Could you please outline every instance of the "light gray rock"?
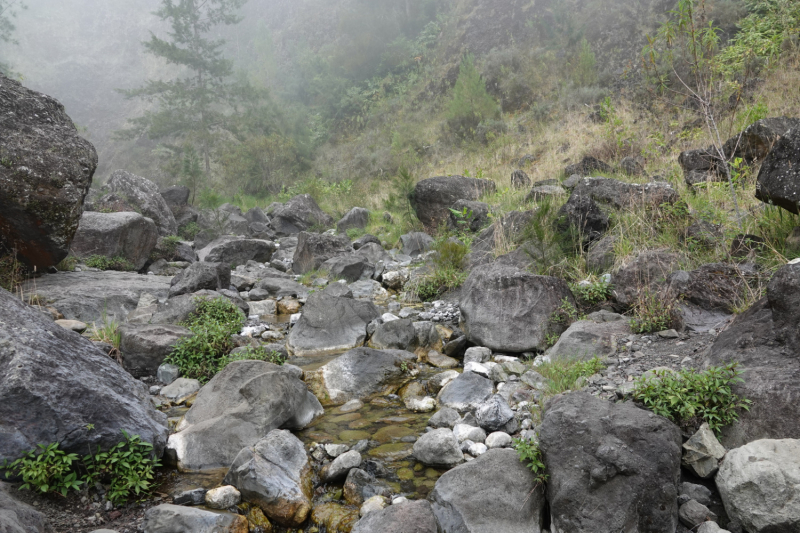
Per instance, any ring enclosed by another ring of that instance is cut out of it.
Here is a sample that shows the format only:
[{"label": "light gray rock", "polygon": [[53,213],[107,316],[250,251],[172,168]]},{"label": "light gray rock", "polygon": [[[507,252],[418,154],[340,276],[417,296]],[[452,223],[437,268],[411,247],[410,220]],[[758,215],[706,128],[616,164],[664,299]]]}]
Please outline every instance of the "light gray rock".
[{"label": "light gray rock", "polygon": [[244,500],[259,506],[268,518],[288,527],[299,527],[311,513],[312,479],[312,470],[302,442],[288,431],[273,430],[256,443],[241,450],[233,462],[223,482],[235,486],[241,493]]},{"label": "light gray rock", "polygon": [[285,236],[296,235],[302,231],[315,230],[324,230],[334,224],[334,219],[322,211],[309,194],[296,196],[282,205],[278,204],[269,212],[272,226],[278,236]]},{"label": "light gray rock", "polygon": [[722,529],[716,522],[711,521],[707,521],[700,525],[698,529],[697,528],[697,533],[731,533],[730,531]]},{"label": "light gray rock", "polygon": [[155,375],[166,356],[172,352],[174,348],[181,340],[192,336],[191,331],[184,327],[175,325],[149,324],[145,325],[124,325],[119,328],[120,340],[120,350],[123,355],[123,367],[135,377]]},{"label": "light gray rock", "polygon": [[714,434],[709,428],[708,424],[704,423],[700,428],[683,446],[684,452],[682,460],[682,464],[695,473],[698,477],[707,479],[713,476],[717,472],[719,462],[724,456],[726,452],[724,447],[721,445]]},{"label": "light gray rock", "polygon": [[483,429],[466,424],[458,423],[453,428],[453,432],[459,444],[468,440],[474,442],[478,442],[483,443],[486,438],[486,433]]},{"label": "light gray rock", "polygon": [[305,372],[305,380],[309,388],[325,406],[343,404],[354,399],[364,400],[395,393],[413,377],[402,367],[410,365],[417,359],[413,353],[397,350],[376,350],[368,348],[358,348],[348,351],[317,370]]},{"label": "light gray rock", "polygon": [[447,371],[436,374],[428,380],[428,389],[433,393],[437,393],[445,386],[461,374],[454,370],[447,370]]},{"label": "light gray rock", "polygon": [[439,478],[429,498],[442,533],[488,533],[493,532],[514,533],[540,533],[543,522],[545,499],[543,492],[537,485],[533,473],[522,463],[514,450],[500,450],[494,449],[482,454],[476,459],[448,471]]},{"label": "light gray rock", "polygon": [[288,340],[287,347],[291,353],[297,356],[323,355],[346,351],[363,345],[366,338],[366,325],[380,316],[380,312],[372,302],[359,301],[351,298],[329,296],[324,292],[311,294],[303,309],[301,318],[291,330]]},{"label": "light gray rock", "polygon": [[465,351],[464,358],[464,364],[471,362],[483,363],[490,360],[492,352],[491,349],[483,347],[470,347]]},{"label": "light gray rock", "polygon": [[356,523],[351,533],[438,533],[436,518],[431,510],[431,504],[425,500],[406,502],[400,505],[392,505],[382,510],[369,513]]},{"label": "light gray rock", "polygon": [[393,349],[413,351],[417,348],[417,333],[411,321],[407,319],[398,319],[378,325],[369,342],[370,347],[377,349]]},{"label": "light gray rock", "polygon": [[221,510],[228,509],[239,504],[241,500],[241,493],[234,487],[226,484],[225,486],[217,487],[206,492],[204,499],[206,506],[212,509],[217,509]]},{"label": "light gray rock", "polygon": [[468,447],[467,452],[474,457],[477,457],[487,452],[488,450],[487,446],[482,443],[476,443],[474,442]]},{"label": "light gray rock", "polygon": [[157,379],[162,383],[166,385],[170,384],[180,377],[181,372],[179,367],[173,364],[163,364],[158,367],[157,373]]},{"label": "light gray rock", "polygon": [[746,531],[753,533],[787,533],[800,531],[800,439],[769,440],[765,439],[752,442],[739,448],[729,451],[721,465],[716,477],[716,483],[729,518],[738,520]]},{"label": "light gray rock", "polygon": [[160,390],[160,394],[164,397],[176,404],[184,403],[187,399],[200,390],[201,386],[200,382],[195,379],[179,378]]},{"label": "light gray rock", "polygon": [[375,272],[375,265],[371,263],[365,258],[354,253],[343,255],[339,255],[331,258],[322,263],[319,269],[329,274],[331,278],[338,279],[343,279],[350,283],[366,280],[371,280]]},{"label": "light gray rock", "polygon": [[478,407],[490,397],[493,391],[493,385],[492,380],[471,372],[462,373],[459,377],[458,377],[446,385],[439,393],[437,398],[440,404],[444,407],[450,407],[460,412],[476,409]]},{"label": "light gray rock", "polygon": [[486,446],[490,449],[497,448],[506,448],[512,446],[512,440],[511,436],[504,432],[498,432],[500,431],[491,433],[487,436],[485,442]]},{"label": "light gray rock", "polygon": [[476,409],[475,414],[477,420],[480,427],[490,432],[501,430],[514,418],[514,413],[509,406],[507,402],[502,396],[495,394]]},{"label": "light gray rock", "polygon": [[17,500],[11,494],[12,486],[6,483],[0,482],[0,532],[5,533],[52,533],[53,530],[48,523],[44,515],[33,507]]},{"label": "light gray rock", "polygon": [[716,521],[717,516],[705,506],[694,500],[689,500],[689,501],[681,505],[679,509],[679,521],[691,530],[697,529],[702,523],[708,521]]},{"label": "light gray rock", "polygon": [[157,185],[150,180],[123,170],[118,170],[113,172],[104,186],[113,194],[121,197],[125,203],[133,207],[144,216],[153,220],[157,226],[159,235],[163,236],[176,235],[179,230],[174,216],[166,201],[160,193]]},{"label": "light gray rock", "polygon": [[120,257],[128,261],[135,271],[142,269],[156,245],[158,238],[158,231],[154,222],[138,213],[128,212],[105,213],[91,212],[84,212],[81,219],[70,248],[70,253],[81,260],[96,255],[112,258]]},{"label": "light gray rock", "polygon": [[359,207],[354,207],[341,219],[336,224],[338,233],[345,233],[350,229],[365,229],[369,223],[370,217],[370,213],[367,209]]},{"label": "light gray rock", "polygon": [[383,510],[390,503],[388,499],[384,496],[376,495],[366,500],[359,510],[359,515],[362,517],[372,512]]},{"label": "light gray rock", "polygon": [[459,422],[461,418],[459,414],[455,409],[444,407],[435,413],[428,421],[428,425],[434,428],[452,428]]},{"label": "light gray rock", "polygon": [[415,458],[422,463],[430,466],[451,467],[462,463],[464,459],[458,442],[453,431],[447,428],[438,428],[424,434],[413,444],[413,453]]},{"label": "light gray rock", "polygon": [[413,233],[405,234],[400,237],[402,245],[402,253],[407,256],[414,258],[430,250],[434,242],[433,238],[427,234],[422,232],[415,232]]},{"label": "light gray rock", "polygon": [[378,480],[371,474],[358,468],[350,469],[344,484],[343,491],[344,498],[348,504],[358,506],[362,505],[365,501],[372,497],[377,495],[387,497],[391,495],[392,491],[386,483]]},{"label": "light gray rock", "polygon": [[247,519],[243,516],[227,512],[218,512],[201,509],[194,507],[187,507],[169,504],[163,504],[147,510],[141,526],[144,533],[173,533],[177,532],[208,533],[237,533],[248,530]]},{"label": "light gray rock", "polygon": [[679,495],[695,500],[704,505],[709,506],[712,502],[711,498],[712,494],[710,490],[704,486],[687,482],[681,482],[679,490]]},{"label": "light gray rock", "polygon": [[60,442],[60,448],[68,453],[85,454],[88,449],[108,449],[124,439],[121,429],[141,436],[142,441],[152,443],[157,457],[162,453],[167,436],[166,416],[152,407],[147,389],[86,338],[60,327],[37,310],[24,304],[12,294],[0,289],[0,465],[5,460],[14,461],[25,451],[35,449],[39,443]]},{"label": "light gray rock", "polygon": [[210,263],[223,263],[233,268],[239,265],[244,265],[251,260],[263,263],[269,263],[277,247],[272,241],[253,239],[242,239],[237,237],[225,236],[213,241],[197,252],[199,260]]},{"label": "light gray rock", "polygon": [[322,480],[327,483],[333,481],[346,477],[350,470],[361,466],[362,460],[362,456],[358,451],[350,450],[338,456],[330,464],[325,467],[321,473]]},{"label": "light gray rock", "polygon": [[248,360],[230,363],[200,390],[193,404],[177,428],[177,432],[170,436],[168,446],[174,455],[180,470],[195,471],[229,466],[238,453],[245,447],[253,447],[260,437],[277,428],[303,428],[324,411],[319,403],[292,371],[266,362]]},{"label": "light gray rock", "polygon": [[552,361],[567,360],[588,360],[597,357],[602,359],[616,353],[620,341],[631,334],[631,329],[628,321],[618,321],[597,323],[590,320],[582,320],[572,323],[567,330],[561,334],[558,341],[546,353]]}]

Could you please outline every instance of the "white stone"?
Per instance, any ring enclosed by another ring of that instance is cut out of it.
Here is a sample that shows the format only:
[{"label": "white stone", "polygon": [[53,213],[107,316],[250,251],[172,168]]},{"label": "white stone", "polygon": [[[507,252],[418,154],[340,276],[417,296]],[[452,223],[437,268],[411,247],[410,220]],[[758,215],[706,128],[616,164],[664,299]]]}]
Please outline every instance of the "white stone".
[{"label": "white stone", "polygon": [[196,379],[178,378],[170,384],[162,388],[160,393],[162,396],[175,403],[181,403],[200,390],[201,386],[200,382]]},{"label": "white stone", "polygon": [[386,323],[393,321],[400,320],[400,318],[395,315],[391,313],[384,313],[381,317],[381,318],[385,324]]},{"label": "white stone", "polygon": [[205,503],[207,507],[214,509],[227,509],[240,503],[241,499],[241,494],[235,487],[228,485],[209,490],[205,495]]},{"label": "white stone", "polygon": [[482,443],[473,443],[469,448],[469,454],[473,456],[473,457],[477,457],[487,452],[488,450],[487,446]]},{"label": "white stone", "polygon": [[377,495],[371,497],[364,502],[360,508],[359,515],[362,517],[371,512],[379,511],[385,508],[388,504],[388,499],[383,496]]},{"label": "white stone", "polygon": [[418,398],[420,397],[412,397],[404,400],[404,403],[407,409],[416,412],[429,412],[435,410],[437,406],[437,402],[434,398],[430,397]]},{"label": "white stone", "polygon": [[409,500],[403,496],[399,496],[392,499],[392,505],[397,505],[405,503]]},{"label": "white stone", "polygon": [[461,443],[466,440],[470,440],[477,443],[483,443],[486,439],[486,433],[483,429],[465,424],[456,424],[453,429],[453,433],[454,433],[458,442]]},{"label": "white stone", "polygon": [[464,372],[472,372],[483,376],[488,378],[490,373],[488,368],[482,364],[474,362],[467,362],[464,367]]},{"label": "white stone", "polygon": [[327,454],[332,458],[338,457],[349,450],[349,446],[342,444],[325,444],[324,448]]},{"label": "white stone", "polygon": [[498,431],[490,434],[486,437],[485,442],[486,446],[490,449],[497,448],[505,448],[511,446],[512,442],[512,439],[510,435],[504,432]]},{"label": "white stone", "polygon": [[268,300],[264,300],[255,302],[248,302],[249,308],[249,315],[256,315],[260,316],[265,315],[273,315],[277,314],[277,305],[275,300],[266,299]]},{"label": "white stone", "polygon": [[359,410],[364,406],[363,402],[357,399],[352,399],[343,405],[339,407],[339,413],[349,413],[354,412]]}]

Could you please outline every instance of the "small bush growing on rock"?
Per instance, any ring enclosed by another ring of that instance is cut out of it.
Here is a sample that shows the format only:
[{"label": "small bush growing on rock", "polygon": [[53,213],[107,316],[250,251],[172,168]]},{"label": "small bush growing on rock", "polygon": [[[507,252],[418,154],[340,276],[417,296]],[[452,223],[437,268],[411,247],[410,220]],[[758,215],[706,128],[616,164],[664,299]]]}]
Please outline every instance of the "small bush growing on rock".
[{"label": "small bush growing on rock", "polygon": [[222,297],[213,299],[199,297],[196,299],[198,306],[193,315],[182,324],[193,332],[193,336],[182,339],[165,359],[165,362],[177,365],[184,377],[197,379],[202,382],[206,382],[222,369],[228,362],[226,357],[234,347],[231,336],[239,332],[243,323],[243,318],[234,304]]},{"label": "small bush growing on rock", "polygon": [[751,401],[740,397],[732,392],[732,385],[743,381],[737,368],[737,363],[732,363],[724,367],[711,367],[703,371],[688,369],[677,372],[664,370],[655,372],[653,376],[639,378],[635,383],[633,398],[655,413],[676,422],[684,430],[695,431],[703,422],[707,422],[711,430],[718,434],[722,428],[738,420],[740,409],[749,410]]},{"label": "small bush growing on rock", "polygon": [[43,493],[59,493],[65,496],[71,490],[78,490],[83,481],[79,479],[75,467],[79,461],[76,453],[67,454],[59,448],[59,443],[52,443],[48,445],[39,444],[40,452],[33,450],[26,451],[22,457],[9,464],[6,460],[3,465],[7,477],[14,475],[22,477],[23,483],[19,489],[34,490]]},{"label": "small bush growing on rock", "polygon": [[126,431],[122,430],[125,440],[117,444],[105,453],[98,448],[97,454],[85,456],[83,460],[88,473],[87,479],[90,483],[101,482],[111,482],[107,497],[111,502],[117,504],[124,503],[132,497],[147,493],[151,489],[155,469],[160,466],[158,459],[154,457],[152,444],[142,441],[139,435],[129,435]]},{"label": "small bush growing on rock", "polygon": [[550,395],[554,395],[559,394],[568,390],[573,390],[580,388],[582,379],[590,376],[602,370],[605,366],[599,358],[594,358],[588,361],[572,360],[562,360],[544,363],[534,369],[548,380],[546,392]]},{"label": "small bush growing on rock", "polygon": [[513,440],[513,445],[519,456],[521,462],[525,462],[534,474],[537,485],[544,485],[547,481],[549,476],[545,472],[545,466],[542,454],[537,442],[527,439],[517,438]]},{"label": "small bush growing on rock", "polygon": [[56,269],[60,271],[64,271],[69,272],[73,271],[77,265],[78,261],[74,256],[68,256],[65,258],[56,265]]},{"label": "small bush growing on rock", "polygon": [[134,266],[126,259],[120,256],[116,256],[111,258],[99,255],[93,255],[83,260],[87,267],[94,268],[101,270],[130,271],[134,271]]}]

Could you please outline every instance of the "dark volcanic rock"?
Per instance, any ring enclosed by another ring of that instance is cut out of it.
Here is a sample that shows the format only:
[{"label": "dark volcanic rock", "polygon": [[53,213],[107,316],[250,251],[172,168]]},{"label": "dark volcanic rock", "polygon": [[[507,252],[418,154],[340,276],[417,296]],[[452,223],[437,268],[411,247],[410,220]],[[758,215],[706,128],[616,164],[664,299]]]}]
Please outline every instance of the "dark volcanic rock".
[{"label": "dark volcanic rock", "polygon": [[88,449],[109,448],[124,439],[121,430],[140,435],[143,441],[152,443],[159,457],[164,447],[168,433],[165,416],[152,407],[146,388],[86,339],[57,325],[32,308],[25,305],[9,293],[0,289],[0,461],[17,459],[22,452],[36,448],[37,444],[59,442],[63,450],[85,455]]},{"label": "dark volcanic rock", "polygon": [[483,180],[458,176],[441,176],[422,180],[416,184],[411,200],[414,209],[420,221],[429,229],[436,229],[447,220],[450,208],[459,200],[468,200],[472,201],[479,200],[483,195],[495,192],[496,187],[493,181]]},{"label": "dark volcanic rock", "polygon": [[7,533],[53,533],[53,530],[47,522],[43,514],[34,508],[13,498],[11,492],[12,486],[6,483],[0,482],[0,532]]},{"label": "dark volcanic rock", "polygon": [[651,182],[644,184],[632,184],[608,178],[585,178],[579,181],[572,194],[589,197],[599,204],[604,204],[617,209],[625,208],[635,205],[645,205],[658,206],[664,203],[673,203],[679,199],[678,193],[668,183],[660,182]]},{"label": "dark volcanic rock", "polygon": [[797,127],[779,139],[767,156],[763,163],[759,172],[756,193],[756,197],[761,201],[779,206],[795,214],[800,213],[800,127]]},{"label": "dark volcanic rock", "polygon": [[733,313],[742,298],[743,291],[747,290],[746,283],[746,275],[734,265],[722,264],[706,264],[691,272],[677,271],[669,275],[666,281],[669,293],[675,298],[679,297],[705,310]]},{"label": "dark volcanic rock", "polygon": [[325,262],[334,257],[353,252],[352,246],[348,238],[342,235],[331,235],[302,232],[298,235],[298,243],[293,258],[293,263],[292,270],[297,274],[303,274],[314,270],[318,270]]},{"label": "dark volcanic rock", "polygon": [[580,162],[566,167],[563,174],[568,177],[577,174],[581,176],[585,176],[595,171],[606,172],[610,172],[613,170],[609,165],[602,161],[591,156],[585,156]]},{"label": "dark volcanic rock", "polygon": [[557,230],[561,233],[575,238],[585,247],[597,240],[608,230],[610,224],[609,218],[589,196],[584,196],[575,191],[569,199],[559,210],[556,225]]},{"label": "dark volcanic rock", "polygon": [[230,285],[231,272],[228,265],[221,263],[211,263],[199,261],[191,265],[173,278],[168,296],[173,297],[195,292],[206,289],[209,290],[228,289]]},{"label": "dark volcanic rock", "polygon": [[98,160],[94,146],[79,136],[77,130],[61,104],[51,97],[30,90],[0,74],[0,185],[0,256],[16,250],[21,261],[41,271],[56,264],[68,255],[71,241],[77,229],[82,212],[82,204],[91,184]]},{"label": "dark volcanic rock", "polygon": [[767,156],[777,142],[791,130],[800,129],[800,118],[775,117],[760,120],[750,125],[738,135],[731,138],[724,144],[723,149],[727,157],[732,158],[740,157],[748,163],[763,159]]},{"label": "dark volcanic rock", "polygon": [[270,213],[272,226],[278,236],[290,236],[304,231],[326,229],[334,224],[334,219],[322,211],[309,194],[294,197],[285,204],[275,206]]},{"label": "dark volcanic rock", "polygon": [[657,416],[630,403],[615,404],[582,392],[557,396],[548,403],[539,435],[541,448],[548,475],[547,492],[553,529],[573,533],[591,533],[617,531],[633,531],[653,533],[675,533],[678,523],[678,507],[677,502],[682,440],[679,428],[664,418]]},{"label": "dark volcanic rock", "polygon": [[227,236],[211,242],[198,252],[199,260],[214,263],[225,263],[231,268],[245,264],[251,260],[262,263],[268,263],[277,249],[274,242],[257,239],[243,239]]},{"label": "dark volcanic rock", "polygon": [[449,213],[448,222],[448,228],[462,231],[467,229],[473,232],[479,231],[489,223],[489,218],[490,210],[488,205],[482,202],[463,200],[459,200],[453,204]]},{"label": "dark volcanic rock", "polygon": [[179,208],[187,205],[188,203],[191,191],[188,187],[182,186],[172,186],[160,192],[162,197],[171,209]]},{"label": "dark volcanic rock", "polygon": [[656,292],[665,285],[667,277],[677,268],[680,259],[678,255],[665,250],[654,250],[640,253],[634,259],[613,272],[611,282],[614,288],[612,292],[615,298],[621,305],[628,306],[633,305],[642,291],[646,289]]},{"label": "dark volcanic rock", "polygon": [[120,350],[123,355],[123,367],[136,377],[156,375],[158,368],[163,362],[164,358],[171,352],[176,344],[182,339],[193,335],[188,329],[182,326],[172,325],[146,324],[148,325],[124,325],[119,328],[120,338]]}]

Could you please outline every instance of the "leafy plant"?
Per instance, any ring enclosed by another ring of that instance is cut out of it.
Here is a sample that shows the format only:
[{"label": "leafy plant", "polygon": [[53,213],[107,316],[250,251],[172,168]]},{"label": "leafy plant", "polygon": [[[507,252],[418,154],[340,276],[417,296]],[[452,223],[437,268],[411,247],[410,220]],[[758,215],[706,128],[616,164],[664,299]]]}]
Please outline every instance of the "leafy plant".
[{"label": "leafy plant", "polygon": [[9,464],[7,460],[2,464],[8,478],[13,475],[22,476],[23,482],[19,489],[28,490],[32,489],[42,493],[60,493],[63,497],[71,490],[78,490],[83,481],[78,479],[78,475],[73,464],[78,462],[78,456],[74,453],[67,454],[59,448],[59,443],[55,442],[48,445],[38,444],[40,451],[30,450],[24,453],[22,457]]},{"label": "leafy plant", "polygon": [[517,452],[521,462],[526,463],[526,465],[533,472],[537,485],[545,485],[549,477],[545,472],[545,466],[542,454],[537,442],[528,439],[516,438],[513,441],[513,447]]},{"label": "leafy plant", "polygon": [[195,222],[189,222],[179,228],[179,235],[189,241],[194,241],[195,237],[201,230],[200,226]]},{"label": "leafy plant", "polygon": [[665,330],[669,328],[673,320],[674,302],[653,291],[646,287],[638,290],[638,296],[633,306],[634,317],[629,321],[632,329],[635,333],[651,333]]},{"label": "leafy plant", "polygon": [[159,247],[165,256],[169,258],[173,257],[181,240],[179,236],[174,235],[170,235],[163,238],[159,244]]},{"label": "leafy plant", "polygon": [[586,283],[580,283],[570,284],[570,288],[573,294],[583,306],[592,306],[597,304],[610,298],[611,294],[611,284],[603,279]]},{"label": "leafy plant", "polygon": [[551,314],[550,320],[555,323],[569,325],[581,318],[577,309],[573,303],[566,297],[562,299],[561,306]]},{"label": "leafy plant", "polygon": [[97,453],[84,457],[84,462],[88,473],[87,478],[90,482],[105,481],[110,482],[110,488],[107,497],[111,502],[117,504],[126,502],[134,496],[144,495],[152,489],[152,483],[155,469],[161,466],[154,454],[152,444],[142,441],[140,435],[129,435],[126,431],[122,430],[125,440],[118,443],[105,453],[98,448]]},{"label": "leafy plant", "polygon": [[183,376],[206,382],[222,369],[228,362],[227,356],[235,346],[230,337],[239,332],[244,321],[241,311],[229,300],[223,297],[212,299],[198,297],[194,299],[198,307],[183,324],[192,331],[193,335],[182,339],[165,359],[165,362],[177,365],[181,370]]},{"label": "leafy plant", "polygon": [[635,382],[633,398],[655,413],[678,423],[682,428],[692,430],[698,428],[703,422],[707,422],[711,430],[718,434],[722,428],[738,420],[740,410],[748,410],[752,401],[740,397],[732,392],[732,385],[743,382],[740,372],[737,368],[738,363],[732,363],[722,367],[711,367],[705,370],[686,369],[679,372],[672,372],[665,370],[655,371],[654,376],[638,378]]},{"label": "leafy plant", "polygon": [[65,258],[56,265],[57,270],[62,271],[70,272],[74,270],[77,265],[78,261],[75,257],[70,255]]}]

